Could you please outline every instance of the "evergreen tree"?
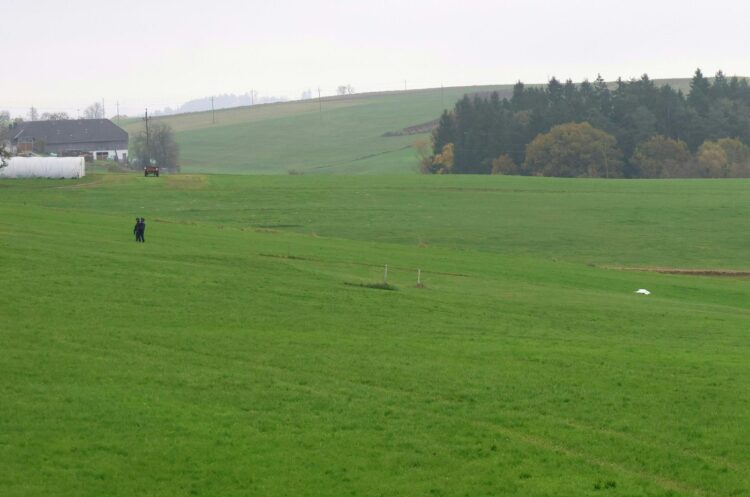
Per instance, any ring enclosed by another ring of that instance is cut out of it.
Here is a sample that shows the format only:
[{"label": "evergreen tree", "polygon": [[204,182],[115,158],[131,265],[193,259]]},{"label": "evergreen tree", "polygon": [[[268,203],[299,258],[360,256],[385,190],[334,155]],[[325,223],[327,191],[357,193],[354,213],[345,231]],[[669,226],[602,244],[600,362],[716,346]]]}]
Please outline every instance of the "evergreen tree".
[{"label": "evergreen tree", "polygon": [[710,83],[708,79],[704,77],[701,70],[697,69],[691,81],[690,86],[691,89],[686,102],[696,111],[701,115],[707,114],[710,105],[709,100]]},{"label": "evergreen tree", "polygon": [[729,86],[729,82],[723,72],[724,71],[719,70],[716,74],[709,90],[709,94],[711,101],[715,101],[719,99],[725,98],[729,98],[730,90]]},{"label": "evergreen tree", "polygon": [[562,101],[563,97],[563,85],[554,77],[552,77],[547,86],[547,92],[551,106],[556,106]]},{"label": "evergreen tree", "polygon": [[513,87],[511,102],[512,109],[515,111],[523,110],[527,108],[526,95],[526,91],[525,86],[522,82],[518,81]]},{"label": "evergreen tree", "polygon": [[433,131],[432,142],[433,140],[433,152],[436,154],[441,153],[443,147],[449,143],[454,143],[456,139],[456,130],[454,117],[452,113],[446,110],[445,110],[441,116],[437,126]]},{"label": "evergreen tree", "polygon": [[594,93],[599,112],[603,115],[608,116],[611,114],[612,108],[611,93],[608,86],[601,75],[602,74],[598,74],[593,86]]},{"label": "evergreen tree", "polygon": [[469,172],[470,165],[476,161],[473,148],[476,139],[475,132],[476,121],[472,101],[467,94],[456,105],[454,113],[456,126],[456,131],[454,145],[454,162],[453,171],[457,173],[464,173]]}]

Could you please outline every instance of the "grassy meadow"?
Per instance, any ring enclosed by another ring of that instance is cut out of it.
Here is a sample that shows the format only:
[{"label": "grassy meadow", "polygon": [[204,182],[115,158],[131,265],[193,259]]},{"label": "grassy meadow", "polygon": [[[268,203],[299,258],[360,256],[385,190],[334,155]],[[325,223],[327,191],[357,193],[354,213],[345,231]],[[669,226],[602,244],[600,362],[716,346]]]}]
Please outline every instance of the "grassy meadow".
[{"label": "grassy meadow", "polygon": [[[2,181],[0,187],[0,496],[325,496],[719,496],[750,496],[750,314],[749,278],[684,276],[614,269],[628,267],[713,268],[748,270],[750,181],[615,181],[501,177],[180,175],[146,179],[137,175],[96,174],[79,181]],[[131,233],[135,216],[147,218],[146,244],[136,244]],[[382,281],[385,263],[395,292],[366,287]],[[632,293],[640,287],[654,292],[648,298]],[[415,286],[418,267],[425,287]]]}]

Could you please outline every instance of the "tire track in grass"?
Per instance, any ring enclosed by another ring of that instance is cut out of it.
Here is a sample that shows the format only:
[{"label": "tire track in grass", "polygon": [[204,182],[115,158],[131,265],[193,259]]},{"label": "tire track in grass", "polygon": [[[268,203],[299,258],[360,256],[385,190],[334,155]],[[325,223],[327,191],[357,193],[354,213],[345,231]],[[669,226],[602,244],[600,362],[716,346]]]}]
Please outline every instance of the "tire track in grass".
[{"label": "tire track in grass", "polygon": [[[281,255],[275,254],[259,253],[258,255],[262,257],[275,258],[290,261],[314,262],[317,263],[333,265],[347,265],[367,267],[373,267],[382,268],[383,264],[379,264],[350,261],[339,261],[327,260],[305,257],[289,255]],[[464,277],[471,277],[470,275],[461,273],[424,270],[421,270],[422,274],[431,274],[447,276]],[[415,270],[417,268],[393,265],[388,265],[389,268],[398,270],[409,271]]]},{"label": "tire track in grass", "polygon": [[[649,481],[666,490],[674,491],[701,497],[713,495],[711,491],[689,483],[655,473],[632,468],[620,463],[593,456],[566,446],[557,440],[506,427],[490,421],[464,418],[466,422],[480,429],[498,434],[508,439],[549,452],[562,455],[582,462],[590,466],[604,469],[643,481]],[[245,370],[252,369],[260,372],[281,374],[292,376],[304,373],[306,378],[314,377],[337,388],[326,390],[275,376],[271,376],[275,384],[282,384],[292,389],[320,397],[336,397],[343,400],[351,398],[354,392],[365,390],[379,392],[390,397],[402,397],[409,401],[414,401],[415,392],[335,377],[310,371],[301,372],[290,368],[266,364],[250,363],[245,359],[226,354],[214,354],[188,348],[177,348],[130,339],[131,342],[151,348],[156,347],[180,354],[190,354],[215,359],[221,359],[222,363],[235,362]],[[418,418],[427,414],[448,423],[455,423],[458,418],[433,411],[425,411],[399,405],[388,405],[390,409]],[[431,403],[447,408],[456,408],[455,404],[442,399]],[[341,385],[348,385],[348,389],[341,390]],[[668,448],[661,448],[666,452],[671,452]],[[163,354],[157,354],[162,361]]]},{"label": "tire track in grass", "polygon": [[644,272],[675,275],[698,276],[744,278],[750,277],[750,271],[746,270],[726,269],[700,269],[680,268],[658,267],[640,267],[618,266],[603,266],[597,266],[602,269],[637,272]]},{"label": "tire track in grass", "polygon": [[710,463],[719,466],[723,465],[736,471],[741,472],[748,472],[748,468],[719,456],[701,454],[694,451],[671,445],[665,446],[639,438],[629,434],[605,428],[597,427],[572,420],[548,415],[541,415],[540,417],[546,418],[573,429],[585,432],[595,432],[605,435],[623,439],[631,443],[658,450],[679,453],[686,457],[695,459],[705,463]]},{"label": "tire track in grass", "polygon": [[483,426],[504,435],[509,438],[520,441],[529,445],[549,451],[562,454],[582,461],[590,465],[608,469],[612,471],[642,480],[649,480],[667,490],[676,491],[702,497],[711,495],[709,491],[699,487],[653,473],[638,470],[629,468],[619,463],[605,460],[600,458],[590,457],[581,452],[570,449],[551,439],[529,434],[497,425],[489,422],[473,420],[472,423],[476,426]]},{"label": "tire track in grass", "polygon": [[121,183],[134,177],[128,174],[105,174],[98,178],[94,178],[92,175],[90,181],[85,179],[81,180],[74,184],[69,185],[48,187],[55,189],[73,189],[96,188],[105,184]]}]

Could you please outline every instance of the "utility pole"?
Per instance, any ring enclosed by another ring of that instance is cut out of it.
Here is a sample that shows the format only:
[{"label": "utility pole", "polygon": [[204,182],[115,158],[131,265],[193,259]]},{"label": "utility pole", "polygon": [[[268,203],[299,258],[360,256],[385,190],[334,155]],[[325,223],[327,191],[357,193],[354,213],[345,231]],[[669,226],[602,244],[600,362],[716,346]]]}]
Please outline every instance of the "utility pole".
[{"label": "utility pole", "polygon": [[120,116],[119,105],[119,101],[116,102],[117,114],[117,119],[118,127],[120,124]]},{"label": "utility pole", "polygon": [[251,89],[250,95],[251,97],[251,106],[255,105],[254,104],[254,99],[255,93],[254,89]]},{"label": "utility pole", "polygon": [[149,153],[150,147],[149,142],[150,142],[149,138],[148,115],[148,110],[146,107],[145,112],[145,118],[146,140],[146,157],[145,162],[144,160],[146,166],[150,166],[150,160]]},{"label": "utility pole", "polygon": [[407,82],[408,81],[404,80],[404,91],[407,91]]},{"label": "utility pole", "polygon": [[214,96],[211,97],[211,102],[212,120],[212,124],[215,124],[215,120],[214,103]]},{"label": "utility pole", "polygon": [[318,89],[318,93],[319,107],[319,111],[320,117],[322,120],[322,107],[321,90],[319,86]]}]

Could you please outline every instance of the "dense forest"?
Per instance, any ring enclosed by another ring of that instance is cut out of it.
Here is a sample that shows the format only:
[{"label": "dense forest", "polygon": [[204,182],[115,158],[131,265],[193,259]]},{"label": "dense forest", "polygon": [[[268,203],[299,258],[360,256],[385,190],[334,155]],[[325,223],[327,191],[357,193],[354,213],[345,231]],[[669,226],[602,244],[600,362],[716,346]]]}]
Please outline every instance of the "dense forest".
[{"label": "dense forest", "polygon": [[608,84],[599,76],[595,81],[576,84],[569,80],[563,83],[554,78],[545,86],[527,86],[520,82],[514,86],[511,99],[500,99],[498,94],[465,96],[456,103],[453,111],[444,111],[432,135],[432,153],[423,153],[420,167],[424,173],[515,174],[556,176],[659,177],[750,177],[750,86],[744,78],[728,78],[721,71],[709,80],[698,69],[692,79],[688,96],[668,85],[658,86],[646,74],[639,79]]}]

